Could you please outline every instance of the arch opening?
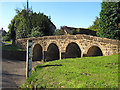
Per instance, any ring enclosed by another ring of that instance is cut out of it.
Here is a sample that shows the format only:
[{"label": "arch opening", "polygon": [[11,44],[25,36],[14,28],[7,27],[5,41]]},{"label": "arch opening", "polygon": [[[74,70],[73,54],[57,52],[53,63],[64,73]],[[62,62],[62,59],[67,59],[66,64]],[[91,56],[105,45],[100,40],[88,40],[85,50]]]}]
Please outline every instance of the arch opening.
[{"label": "arch opening", "polygon": [[81,57],[81,50],[77,44],[75,43],[72,43],[68,44],[68,45],[66,49],[65,58],[74,58]]},{"label": "arch opening", "polygon": [[89,57],[96,56],[103,56],[103,54],[101,50],[98,46],[94,46],[90,47],[87,53],[88,58]]},{"label": "arch opening", "polygon": [[46,61],[59,60],[59,50],[57,45],[53,43],[51,43],[48,48],[46,54],[46,55],[45,57]]},{"label": "arch opening", "polygon": [[33,49],[33,61],[41,61],[43,56],[42,52],[42,48],[41,45],[37,44],[36,44]]}]

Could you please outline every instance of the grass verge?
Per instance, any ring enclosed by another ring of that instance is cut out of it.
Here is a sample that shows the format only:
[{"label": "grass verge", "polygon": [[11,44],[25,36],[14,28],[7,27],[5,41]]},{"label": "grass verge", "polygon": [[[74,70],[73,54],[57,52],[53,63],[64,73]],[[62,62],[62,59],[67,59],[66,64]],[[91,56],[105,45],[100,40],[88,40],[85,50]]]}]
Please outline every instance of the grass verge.
[{"label": "grass verge", "polygon": [[7,43],[12,44],[12,41],[5,41],[2,43]]},{"label": "grass verge", "polygon": [[118,54],[116,54],[114,55],[109,56],[91,57],[78,58],[70,59],[65,59],[48,62],[46,62],[37,66],[34,67],[34,71],[33,71],[31,76],[26,82],[19,86],[22,88],[32,88],[30,87],[39,88],[118,88]]}]

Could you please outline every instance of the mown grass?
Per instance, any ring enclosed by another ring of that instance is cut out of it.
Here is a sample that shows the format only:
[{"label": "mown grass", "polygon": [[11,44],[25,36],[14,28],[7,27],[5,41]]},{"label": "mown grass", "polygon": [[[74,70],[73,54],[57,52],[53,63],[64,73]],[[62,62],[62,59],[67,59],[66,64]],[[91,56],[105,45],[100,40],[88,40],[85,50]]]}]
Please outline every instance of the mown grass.
[{"label": "mown grass", "polygon": [[31,76],[24,84],[20,85],[21,88],[32,88],[30,87],[39,88],[118,88],[118,54],[113,55],[109,56],[91,57],[77,58],[71,59],[55,60],[57,61],[46,62],[37,66],[34,67],[34,70]]},{"label": "mown grass", "polygon": [[15,51],[25,51],[25,49],[22,49],[17,46],[18,45],[13,44],[9,44],[7,45],[2,45],[2,50],[7,50],[12,51],[10,50]]}]

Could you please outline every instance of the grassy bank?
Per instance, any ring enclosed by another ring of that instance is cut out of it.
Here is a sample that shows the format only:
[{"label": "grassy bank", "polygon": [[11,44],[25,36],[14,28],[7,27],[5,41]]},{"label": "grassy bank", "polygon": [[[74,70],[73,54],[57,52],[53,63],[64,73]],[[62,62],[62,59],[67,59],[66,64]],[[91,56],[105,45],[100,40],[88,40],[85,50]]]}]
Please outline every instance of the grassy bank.
[{"label": "grassy bank", "polygon": [[91,57],[88,57],[72,59],[67,59],[59,60],[48,62],[46,62],[37,66],[35,66],[34,71],[32,74],[32,75],[25,83],[20,86],[22,88],[27,88],[25,87],[31,88],[29,87],[46,88],[118,88],[118,54],[109,56]]}]

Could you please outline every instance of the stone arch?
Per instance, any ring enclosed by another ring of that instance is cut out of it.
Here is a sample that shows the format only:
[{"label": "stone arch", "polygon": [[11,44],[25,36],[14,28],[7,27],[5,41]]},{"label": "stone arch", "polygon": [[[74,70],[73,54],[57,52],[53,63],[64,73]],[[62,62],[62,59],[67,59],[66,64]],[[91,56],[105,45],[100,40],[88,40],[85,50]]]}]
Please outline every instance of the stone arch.
[{"label": "stone arch", "polygon": [[103,56],[104,55],[103,52],[102,48],[98,45],[91,45],[86,49],[85,53],[86,52],[83,56],[84,57],[88,56],[86,57],[97,56]]},{"label": "stone arch", "polygon": [[44,46],[40,43],[42,42],[34,42],[32,48],[33,50],[35,46],[35,45],[39,44],[42,48],[43,50],[44,48]]},{"label": "stone arch", "polygon": [[33,61],[38,60],[36,61],[41,61],[43,58],[43,49],[41,45],[37,43],[38,44],[34,44],[33,47]]},{"label": "stone arch", "polygon": [[88,51],[90,47],[95,46],[99,47],[101,50],[104,56],[104,52],[103,52],[106,47],[101,45],[102,44],[96,43],[91,43],[89,44],[88,44],[86,48],[84,50],[83,54],[87,54]]},{"label": "stone arch", "polygon": [[44,51],[47,51],[49,46],[52,44],[55,44],[58,48],[60,51],[59,43],[55,41],[48,41],[46,46],[45,47]]},{"label": "stone arch", "polygon": [[54,43],[53,43],[49,44],[49,46],[47,48],[46,54],[45,57],[46,61],[59,60],[59,56],[60,58],[59,54],[59,50],[58,46]]},{"label": "stone arch", "polygon": [[65,53],[64,58],[74,58],[81,57],[81,50],[78,44],[74,42],[72,42],[68,44],[66,48],[66,52]]}]

